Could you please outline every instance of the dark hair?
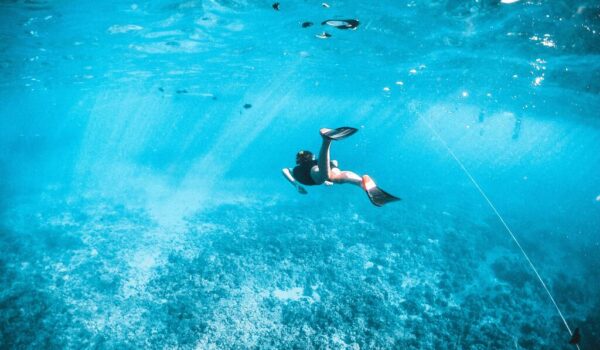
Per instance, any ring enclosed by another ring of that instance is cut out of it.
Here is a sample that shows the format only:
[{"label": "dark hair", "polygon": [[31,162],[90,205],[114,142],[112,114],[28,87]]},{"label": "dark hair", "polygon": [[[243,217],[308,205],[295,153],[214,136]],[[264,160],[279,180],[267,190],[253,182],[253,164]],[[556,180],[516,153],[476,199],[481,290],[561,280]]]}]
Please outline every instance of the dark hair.
[{"label": "dark hair", "polygon": [[304,150],[299,152],[298,152],[296,156],[296,164],[301,164],[309,162],[311,162],[314,160],[314,156],[312,152]]}]

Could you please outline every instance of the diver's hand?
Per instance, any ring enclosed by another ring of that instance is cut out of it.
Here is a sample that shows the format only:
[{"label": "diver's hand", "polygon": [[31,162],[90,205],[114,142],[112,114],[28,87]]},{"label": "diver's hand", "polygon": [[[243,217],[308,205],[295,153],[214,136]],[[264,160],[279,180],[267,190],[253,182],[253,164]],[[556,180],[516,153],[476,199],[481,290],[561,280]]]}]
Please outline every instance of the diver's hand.
[{"label": "diver's hand", "polygon": [[304,187],[299,185],[298,184],[297,189],[300,194],[306,194],[308,193]]}]

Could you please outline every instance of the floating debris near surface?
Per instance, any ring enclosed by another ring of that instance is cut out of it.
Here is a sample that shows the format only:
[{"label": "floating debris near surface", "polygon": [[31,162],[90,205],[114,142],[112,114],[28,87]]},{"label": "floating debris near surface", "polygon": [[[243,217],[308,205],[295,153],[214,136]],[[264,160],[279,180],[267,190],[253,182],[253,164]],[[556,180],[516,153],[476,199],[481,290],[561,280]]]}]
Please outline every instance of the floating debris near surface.
[{"label": "floating debris near surface", "polygon": [[200,96],[208,98],[211,98],[213,100],[217,100],[217,96],[211,93],[200,93]]},{"label": "floating debris near surface", "polygon": [[161,92],[164,92],[165,91],[164,88],[160,87],[157,89]]},{"label": "floating debris near surface", "polygon": [[272,8],[277,11],[279,11],[280,5],[280,4],[281,3],[277,2],[272,4]]},{"label": "floating debris near surface", "polygon": [[342,20],[334,19],[330,19],[325,21],[324,22],[323,20],[322,25],[328,25],[342,30],[351,29],[353,30],[357,28],[360,23],[358,20],[354,19],[340,19]]},{"label": "floating debris near surface", "polygon": [[580,329],[577,327],[574,331],[572,336],[569,342],[569,344],[575,345],[579,344],[580,340],[581,340]]},{"label": "floating debris near surface", "polygon": [[243,107],[244,109],[248,109],[252,108],[252,105],[248,103],[244,104]]},{"label": "floating debris near surface", "polygon": [[327,33],[328,32],[324,32],[320,34],[315,35],[317,36],[315,37],[322,39],[326,39],[331,37],[331,34]]},{"label": "floating debris near surface", "polygon": [[305,22],[303,22],[301,26],[303,27],[301,28],[307,28],[313,25],[313,22],[307,21]]},{"label": "floating debris near surface", "polygon": [[176,90],[176,93],[179,94],[186,94],[189,92],[185,89],[179,89],[181,90]]},{"label": "floating debris near surface", "polygon": [[330,5],[326,3],[322,3],[322,5],[321,3],[322,7],[326,8],[330,8]]}]

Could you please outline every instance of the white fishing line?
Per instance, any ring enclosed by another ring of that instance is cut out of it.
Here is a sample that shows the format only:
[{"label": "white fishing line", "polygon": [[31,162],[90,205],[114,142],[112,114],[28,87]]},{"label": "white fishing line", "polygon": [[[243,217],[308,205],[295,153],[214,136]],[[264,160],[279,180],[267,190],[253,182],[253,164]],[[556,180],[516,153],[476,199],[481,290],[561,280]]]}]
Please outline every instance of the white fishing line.
[{"label": "white fishing line", "polygon": [[[573,334],[567,322],[554,298],[533,263],[516,237],[499,212],[473,176],[440,135],[425,118],[421,118],[427,126],[438,139],[470,180],[498,218],[525,258],[555,307],[571,337]],[[576,344],[577,349],[580,350],[579,344]]]}]

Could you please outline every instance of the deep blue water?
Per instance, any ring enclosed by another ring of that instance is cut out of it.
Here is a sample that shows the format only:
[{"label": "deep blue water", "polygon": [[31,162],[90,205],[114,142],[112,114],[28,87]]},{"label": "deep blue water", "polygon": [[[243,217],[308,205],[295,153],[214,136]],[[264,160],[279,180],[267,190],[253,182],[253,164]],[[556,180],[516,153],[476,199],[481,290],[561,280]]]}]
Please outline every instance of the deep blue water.
[{"label": "deep blue water", "polygon": [[[515,242],[450,152],[457,156],[512,229],[554,297],[571,329],[581,328],[581,349],[600,349],[600,7],[596,1],[519,1],[508,5],[495,1],[331,1],[327,9],[318,1],[282,1],[277,12],[268,1],[4,1],[0,6],[0,348],[63,349],[167,349],[570,349],[568,330]],[[404,199],[381,208],[373,207],[360,189],[347,185],[310,187],[306,196],[299,195],[281,176],[281,167],[292,167],[297,150],[320,148],[319,128],[345,125],[359,127],[358,134],[332,145],[332,154],[342,168],[370,174],[385,190]],[[328,19],[360,19],[357,30],[341,30],[320,24]],[[315,37],[324,31],[332,35],[327,40]]]}]

